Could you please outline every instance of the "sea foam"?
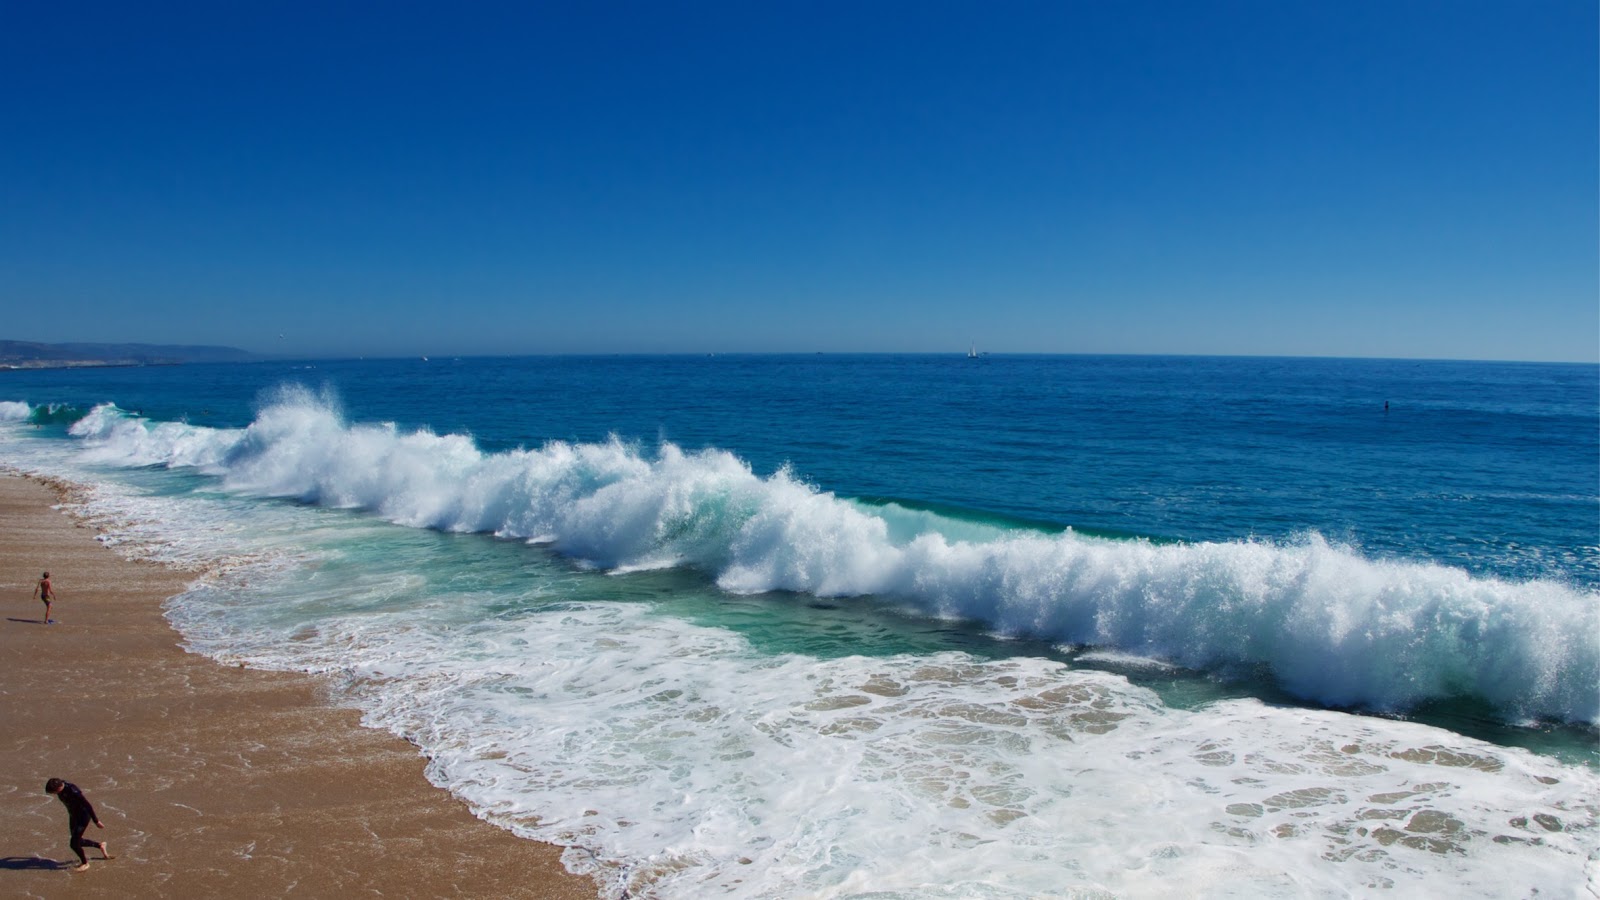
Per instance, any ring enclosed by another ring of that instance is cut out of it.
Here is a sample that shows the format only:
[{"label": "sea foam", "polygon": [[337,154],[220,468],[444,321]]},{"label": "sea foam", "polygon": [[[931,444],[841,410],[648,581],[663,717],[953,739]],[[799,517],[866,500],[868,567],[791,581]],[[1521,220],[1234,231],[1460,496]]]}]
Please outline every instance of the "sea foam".
[{"label": "sea foam", "polygon": [[[1198,896],[1345,896],[1353,888],[1489,897],[1571,892],[1582,879],[1600,785],[1591,771],[1412,723],[1232,700],[1193,710],[1174,709],[1120,677],[1034,657],[982,661],[963,653],[825,659],[753,653],[739,634],[654,614],[645,603],[526,603],[517,618],[471,618],[471,598],[416,592],[374,582],[357,592],[383,595],[382,604],[345,598],[350,613],[325,619],[295,640],[259,644],[252,662],[332,673],[368,713],[367,722],[405,735],[428,749],[430,775],[489,819],[524,835],[564,845],[569,868],[595,876],[607,897],[904,897],[1163,896],[1177,883]],[[237,592],[216,584],[182,599],[186,615],[231,602]],[[219,644],[239,650],[237,636],[219,634]]]},{"label": "sea foam", "polygon": [[1430,701],[1461,698],[1489,703],[1508,719],[1600,724],[1600,596],[1557,581],[1509,582],[1426,562],[1371,559],[1312,534],[1290,543],[1247,541],[1167,544],[970,526],[897,510],[885,514],[809,485],[785,469],[763,478],[731,453],[713,449],[688,451],[666,442],[651,452],[618,440],[593,444],[553,442],[537,448],[485,454],[469,436],[344,422],[331,398],[287,387],[243,430],[146,420],[104,404],[71,426],[87,461],[103,465],[187,467],[215,475],[229,491],[365,510],[405,526],[494,534],[542,542],[583,564],[609,570],[685,566],[708,572],[728,592],[797,591],[828,597],[875,597],[926,613],[981,622],[999,633],[1139,654],[1197,670],[1266,672],[1297,697],[1333,706],[1402,711]]}]

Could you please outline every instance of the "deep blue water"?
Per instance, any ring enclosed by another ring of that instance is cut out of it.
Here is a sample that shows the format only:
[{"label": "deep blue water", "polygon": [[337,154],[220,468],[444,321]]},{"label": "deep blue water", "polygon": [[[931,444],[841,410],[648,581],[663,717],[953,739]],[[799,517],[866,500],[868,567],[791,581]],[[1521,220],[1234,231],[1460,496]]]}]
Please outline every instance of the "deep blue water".
[{"label": "deep blue water", "polygon": [[992,518],[1100,534],[1186,541],[1290,538],[1311,531],[1380,559],[1428,560],[1499,578],[1563,580],[1588,590],[1600,585],[1600,370],[1591,365],[1378,360],[1159,357],[947,356],[720,356],[389,360],[6,372],[0,375],[0,398],[87,406],[108,401],[155,419],[242,428],[279,385],[293,383],[333,392],[348,419],[471,435],[486,452],[551,441],[595,442],[615,435],[648,451],[661,441],[732,451],[763,475],[787,465],[796,477],[845,496],[888,499],[961,517]]}]

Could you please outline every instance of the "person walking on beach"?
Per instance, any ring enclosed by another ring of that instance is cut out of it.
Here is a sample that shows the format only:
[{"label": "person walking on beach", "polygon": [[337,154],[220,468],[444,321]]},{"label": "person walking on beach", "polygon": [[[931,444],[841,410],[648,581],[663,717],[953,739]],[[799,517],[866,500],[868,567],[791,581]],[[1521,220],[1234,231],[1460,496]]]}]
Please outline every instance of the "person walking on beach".
[{"label": "person walking on beach", "polygon": [[91,821],[98,828],[104,827],[92,806],[80,788],[59,778],[50,778],[45,785],[45,793],[57,796],[68,810],[71,835],[70,845],[81,863],[73,869],[79,872],[89,869],[89,863],[83,848],[88,845],[99,849],[104,860],[115,859],[108,851],[107,843],[84,838],[84,833]]},{"label": "person walking on beach", "polygon": [[47,570],[43,574],[34,591],[34,598],[42,600],[45,606],[45,624],[52,624],[51,613],[52,605],[55,595],[50,580],[50,574]]}]

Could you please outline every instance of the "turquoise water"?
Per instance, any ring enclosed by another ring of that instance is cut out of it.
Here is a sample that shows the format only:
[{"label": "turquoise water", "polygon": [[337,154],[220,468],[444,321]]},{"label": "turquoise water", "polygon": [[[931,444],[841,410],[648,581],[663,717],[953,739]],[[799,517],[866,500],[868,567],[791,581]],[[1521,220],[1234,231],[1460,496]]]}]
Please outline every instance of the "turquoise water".
[{"label": "turquoise water", "polygon": [[1595,723],[1600,713],[1600,379],[1594,366],[1381,361],[1046,357],[716,357],[359,361],[4,373],[0,463],[85,484],[78,506],[121,551],[191,566],[199,581],[169,612],[194,649],[228,660],[329,673],[374,724],[407,735],[431,755],[430,775],[494,822],[569,847],[568,864],[618,896],[1030,896],[1076,890],[1153,897],[1178,878],[1202,894],[1330,896],[1446,885],[1468,896],[1512,896],[1585,884],[1599,801]]}]

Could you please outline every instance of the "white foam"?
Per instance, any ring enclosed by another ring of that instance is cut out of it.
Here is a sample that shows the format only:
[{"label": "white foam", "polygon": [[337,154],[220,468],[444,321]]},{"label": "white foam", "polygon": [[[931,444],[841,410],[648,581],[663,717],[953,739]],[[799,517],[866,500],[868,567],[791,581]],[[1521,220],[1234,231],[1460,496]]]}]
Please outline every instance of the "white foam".
[{"label": "white foam", "polygon": [[154,422],[125,412],[110,404],[100,404],[68,428],[70,434],[84,440],[83,461],[104,465],[190,467],[213,473],[223,471],[223,464],[229,452],[238,442],[242,434],[240,430],[217,429],[172,422]]},{"label": "white foam", "polygon": [[655,616],[643,606],[571,604],[520,620],[441,626],[423,609],[388,618],[350,617],[323,623],[309,652],[371,710],[368,721],[416,739],[430,755],[430,775],[493,820],[525,835],[567,845],[569,866],[596,876],[613,897],[963,896],[1166,895],[1176,883],[1195,896],[1345,896],[1352,890],[1501,897],[1537,890],[1569,895],[1581,883],[1600,805],[1600,781],[1590,772],[1421,726],[1235,700],[1197,711],[1171,710],[1119,677],[1027,658],[984,663],[962,654],[826,660],[755,655],[736,635]]},{"label": "white foam", "polygon": [[1001,633],[1120,651],[1205,671],[1266,670],[1295,695],[1322,703],[1399,712],[1432,700],[1467,697],[1493,704],[1507,719],[1600,723],[1600,596],[1555,581],[1509,582],[1424,563],[1371,560],[1312,534],[1290,545],[1253,541],[1168,545],[1022,532],[1003,533],[947,521],[943,527],[912,528],[918,517],[898,508],[878,511],[806,485],[786,471],[761,479],[732,454],[711,450],[689,453],[667,443],[650,455],[616,440],[600,444],[550,443],[538,449],[485,454],[467,437],[343,422],[330,399],[288,388],[243,431],[149,422],[104,405],[74,426],[88,461],[102,464],[189,466],[217,474],[232,491],[368,510],[403,525],[549,541],[559,551],[598,568],[626,571],[684,565],[710,572],[724,590],[743,594],[785,589],[832,597],[882,595],[932,614],[982,621]]},{"label": "white foam", "polygon": [[[1114,666],[1125,669],[1140,669],[1162,671],[1177,671],[1178,667],[1159,659],[1116,651],[1099,650],[1080,653],[1076,659],[1082,662]],[[1060,648],[1070,652],[1071,647],[1065,646]]]}]

